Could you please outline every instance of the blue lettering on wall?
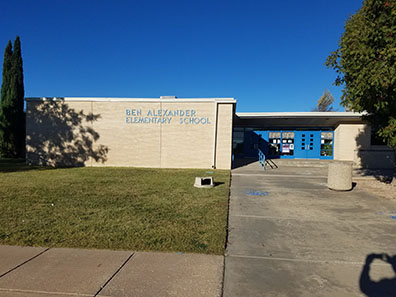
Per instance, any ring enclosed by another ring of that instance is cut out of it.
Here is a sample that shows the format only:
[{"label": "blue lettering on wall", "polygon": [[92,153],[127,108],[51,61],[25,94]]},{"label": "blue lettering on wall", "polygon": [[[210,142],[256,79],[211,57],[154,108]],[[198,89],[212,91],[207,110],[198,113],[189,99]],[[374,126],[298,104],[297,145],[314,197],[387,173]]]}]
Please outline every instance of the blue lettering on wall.
[{"label": "blue lettering on wall", "polygon": [[211,124],[209,120],[209,118],[205,117],[184,117],[179,119],[179,123],[182,124],[188,125],[189,124]]},{"label": "blue lettering on wall", "polygon": [[133,108],[125,110],[126,118],[125,120],[127,124],[171,124],[173,117],[179,117],[179,121],[175,123],[183,125],[210,125],[211,123],[208,117],[199,117],[195,109],[177,109],[173,110],[167,109],[149,109],[145,112],[142,112],[142,109],[136,109]]},{"label": "blue lettering on wall", "polygon": [[126,115],[128,116],[132,115],[133,116],[140,116],[142,113],[141,109],[126,109]]}]

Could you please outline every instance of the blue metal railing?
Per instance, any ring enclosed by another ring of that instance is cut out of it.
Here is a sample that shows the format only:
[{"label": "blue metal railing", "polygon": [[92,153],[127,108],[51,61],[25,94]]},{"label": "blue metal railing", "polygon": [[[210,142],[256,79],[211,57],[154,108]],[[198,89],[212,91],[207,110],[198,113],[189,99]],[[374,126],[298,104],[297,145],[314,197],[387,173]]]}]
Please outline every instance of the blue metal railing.
[{"label": "blue metal railing", "polygon": [[258,152],[259,162],[261,166],[262,166],[265,171],[266,169],[265,165],[266,163],[266,158],[264,153],[259,149],[258,148]]}]

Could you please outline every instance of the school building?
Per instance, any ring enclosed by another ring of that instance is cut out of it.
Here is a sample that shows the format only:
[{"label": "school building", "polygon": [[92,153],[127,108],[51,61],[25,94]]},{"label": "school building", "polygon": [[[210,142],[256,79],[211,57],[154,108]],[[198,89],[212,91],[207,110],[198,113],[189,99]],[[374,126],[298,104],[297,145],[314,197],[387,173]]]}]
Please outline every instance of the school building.
[{"label": "school building", "polygon": [[26,157],[28,164],[52,166],[123,166],[165,168],[207,168],[230,169],[234,159],[247,158],[257,158],[259,150],[268,158],[307,159],[323,159],[353,161],[356,167],[375,169],[392,168],[394,159],[393,150],[377,142],[373,136],[370,126],[364,123],[359,113],[347,112],[236,112],[236,100],[232,98],[177,98],[173,96],[163,96],[157,98],[26,98],[26,138],[27,148]]}]

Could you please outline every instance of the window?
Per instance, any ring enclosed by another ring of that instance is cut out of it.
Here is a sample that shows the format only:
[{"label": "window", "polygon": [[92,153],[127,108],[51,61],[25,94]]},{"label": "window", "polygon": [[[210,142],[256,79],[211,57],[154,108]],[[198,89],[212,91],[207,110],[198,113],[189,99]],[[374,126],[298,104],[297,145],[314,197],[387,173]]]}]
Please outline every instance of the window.
[{"label": "window", "polygon": [[234,128],[233,133],[233,153],[236,154],[243,154],[244,152],[244,129],[242,128]]},{"label": "window", "polygon": [[320,155],[323,156],[332,156],[333,154],[333,132],[321,132],[321,146]]},{"label": "window", "polygon": [[281,132],[269,132],[269,155],[274,156],[279,156],[281,153]]},{"label": "window", "polygon": [[294,154],[294,132],[282,132],[282,155],[291,156],[295,155]]}]

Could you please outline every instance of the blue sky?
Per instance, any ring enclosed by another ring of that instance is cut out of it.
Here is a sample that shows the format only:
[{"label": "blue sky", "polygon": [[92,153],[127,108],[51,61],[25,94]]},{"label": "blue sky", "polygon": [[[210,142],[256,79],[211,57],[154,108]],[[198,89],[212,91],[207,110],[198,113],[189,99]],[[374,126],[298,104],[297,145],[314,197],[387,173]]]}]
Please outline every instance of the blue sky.
[{"label": "blue sky", "polygon": [[362,0],[250,1],[205,1],[148,1],[92,1],[58,0],[46,1],[16,0],[3,1],[0,22],[0,49],[2,53],[9,39],[14,40],[17,34],[21,37],[25,79],[25,93],[26,97],[45,96],[155,97],[163,95],[175,95],[179,97],[234,97],[238,100],[237,111],[310,111],[325,89],[329,89],[336,99],[335,107],[342,111],[338,104],[342,88],[332,86],[336,73],[326,68],[323,63],[332,50],[336,49],[347,18],[361,7]]}]

